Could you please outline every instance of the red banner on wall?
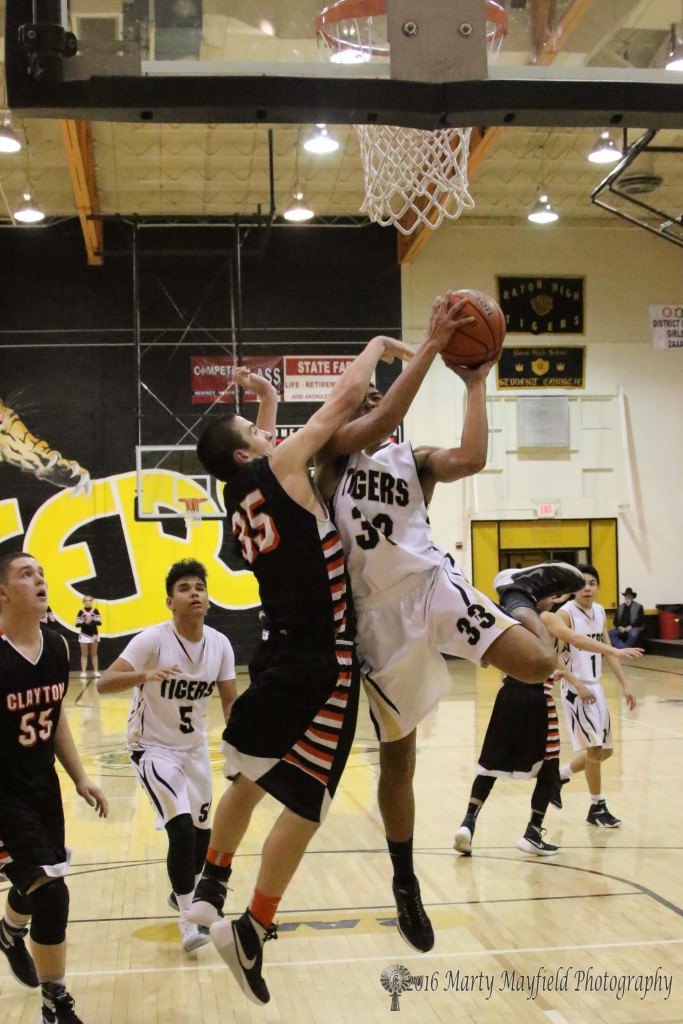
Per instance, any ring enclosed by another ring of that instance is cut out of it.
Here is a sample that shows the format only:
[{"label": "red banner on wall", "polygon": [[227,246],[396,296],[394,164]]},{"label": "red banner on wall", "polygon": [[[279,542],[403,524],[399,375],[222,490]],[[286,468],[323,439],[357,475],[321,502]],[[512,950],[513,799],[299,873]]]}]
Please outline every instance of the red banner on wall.
[{"label": "red banner on wall", "polygon": [[354,360],[354,356],[293,356],[284,358],[284,371],[285,375],[284,398],[286,402],[324,402],[339,377]]},{"label": "red banner on wall", "polygon": [[[235,389],[233,385],[233,374],[234,360],[227,356],[207,357],[194,355],[191,359],[191,399],[193,404],[235,404]],[[281,399],[283,395],[283,358],[275,356],[250,357],[243,359],[243,364],[252,372],[267,379],[276,389]],[[247,391],[244,395],[245,401],[257,401],[256,395]]]}]

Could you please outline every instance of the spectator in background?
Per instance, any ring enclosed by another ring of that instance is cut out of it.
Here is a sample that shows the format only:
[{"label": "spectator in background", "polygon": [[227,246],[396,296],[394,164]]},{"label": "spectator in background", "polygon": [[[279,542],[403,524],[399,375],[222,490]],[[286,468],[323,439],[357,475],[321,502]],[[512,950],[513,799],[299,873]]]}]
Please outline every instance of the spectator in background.
[{"label": "spectator in background", "polygon": [[90,653],[90,658],[94,678],[99,678],[100,674],[98,670],[98,649],[99,643],[98,626],[103,623],[98,609],[93,606],[94,597],[86,595],[83,599],[83,608],[78,613],[75,624],[80,630],[78,639],[81,653],[81,668],[80,675],[83,680],[87,677],[88,651]]},{"label": "spectator in background", "polygon": [[609,631],[610,640],[613,646],[619,649],[631,647],[635,647],[644,626],[644,607],[636,601],[637,594],[628,586],[622,594],[624,601],[618,606],[614,620],[614,628]]}]

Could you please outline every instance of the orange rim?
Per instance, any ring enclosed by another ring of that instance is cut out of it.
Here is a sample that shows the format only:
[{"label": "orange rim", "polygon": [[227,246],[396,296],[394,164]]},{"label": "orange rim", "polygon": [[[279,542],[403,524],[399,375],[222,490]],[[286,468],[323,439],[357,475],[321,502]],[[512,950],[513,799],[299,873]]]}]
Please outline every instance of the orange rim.
[{"label": "orange rim", "polygon": [[[386,15],[386,0],[340,0],[324,9],[315,21],[316,31],[322,35],[327,42],[339,45],[341,41],[329,33],[328,29],[339,21],[382,16]],[[487,38],[491,41],[495,39],[499,40],[507,35],[509,24],[508,14],[496,0],[485,0],[487,23]],[[349,49],[364,49],[375,55],[388,53],[388,49],[365,47],[361,44],[345,41],[340,44]]]}]

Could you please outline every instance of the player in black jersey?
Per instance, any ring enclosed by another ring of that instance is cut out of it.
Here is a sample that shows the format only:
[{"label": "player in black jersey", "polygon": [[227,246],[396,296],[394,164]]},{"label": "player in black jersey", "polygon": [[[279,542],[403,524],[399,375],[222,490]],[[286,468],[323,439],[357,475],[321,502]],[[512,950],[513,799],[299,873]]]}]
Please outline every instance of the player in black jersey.
[{"label": "player in black jersey", "polygon": [[[197,888],[190,917],[198,924],[211,924],[211,939],[250,1000],[263,1004],[271,998],[261,974],[263,942],[275,936],[274,918],[278,905],[332,799],[348,755],[355,728],[359,683],[353,667],[353,641],[347,630],[345,568],[340,539],[309,476],[307,464],[360,403],[378,360],[411,355],[409,347],[381,336],[372,340],[336,383],[325,403],[299,431],[275,447],[276,392],[267,381],[242,369],[236,372],[237,383],[256,393],[260,403],[256,425],[239,416],[228,416],[208,426],[196,449],[205,470],[226,483],[225,506],[245,562],[257,577],[265,620],[264,639],[250,663],[250,686],[234,703],[223,736],[227,775],[235,779],[218,804],[204,875]],[[248,827],[253,810],[267,791],[285,806],[264,843],[256,887],[248,909],[236,922],[220,921],[233,856]]]},{"label": "player in black jersey", "polygon": [[[54,764],[56,756],[72,780],[78,793],[104,817],[107,813],[107,801],[101,790],[88,778],[78,755],[62,704],[68,685],[68,650],[64,637],[40,624],[47,607],[47,585],[40,564],[30,554],[19,552],[0,557],[0,870],[11,883],[4,916],[0,924],[0,946],[16,979],[29,987],[42,987],[42,1024],[82,1024],[65,985],[66,950],[65,935],[68,916],[69,895],[64,879],[70,854],[64,844],[64,820],[60,787]],[[23,945],[29,922],[33,959]]]}]

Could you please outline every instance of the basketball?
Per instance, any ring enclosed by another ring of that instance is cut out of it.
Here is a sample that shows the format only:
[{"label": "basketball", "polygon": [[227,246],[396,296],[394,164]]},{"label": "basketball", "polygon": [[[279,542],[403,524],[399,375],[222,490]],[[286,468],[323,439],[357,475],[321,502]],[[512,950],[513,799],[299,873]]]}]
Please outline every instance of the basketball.
[{"label": "basketball", "polygon": [[474,322],[455,329],[442,354],[460,366],[476,367],[489,360],[498,358],[506,335],[506,326],[505,317],[499,305],[491,296],[476,290],[463,289],[452,294],[450,298],[451,306],[463,299],[468,299],[459,315],[474,317]]}]

